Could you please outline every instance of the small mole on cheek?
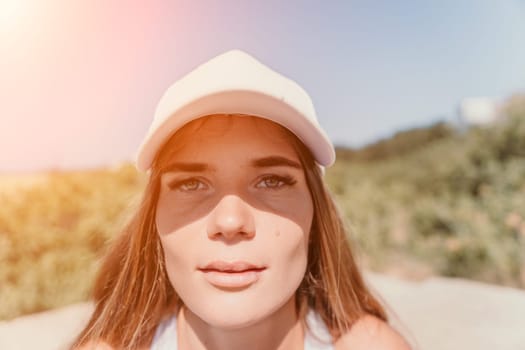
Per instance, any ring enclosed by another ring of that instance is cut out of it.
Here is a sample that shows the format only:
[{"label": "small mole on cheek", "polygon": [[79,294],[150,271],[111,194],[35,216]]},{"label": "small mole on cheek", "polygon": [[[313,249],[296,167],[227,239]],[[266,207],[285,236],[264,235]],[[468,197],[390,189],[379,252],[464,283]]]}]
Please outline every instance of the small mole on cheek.
[{"label": "small mole on cheek", "polygon": [[279,237],[281,233],[280,232],[278,229],[275,233],[275,236],[278,237]]}]

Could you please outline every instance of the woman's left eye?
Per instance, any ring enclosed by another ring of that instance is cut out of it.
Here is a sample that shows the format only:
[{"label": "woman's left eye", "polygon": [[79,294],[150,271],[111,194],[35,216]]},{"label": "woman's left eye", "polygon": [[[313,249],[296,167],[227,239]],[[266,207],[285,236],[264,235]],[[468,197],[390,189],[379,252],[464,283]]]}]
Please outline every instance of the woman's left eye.
[{"label": "woman's left eye", "polygon": [[280,176],[272,175],[270,176],[266,176],[261,179],[256,185],[257,188],[264,188],[275,189],[280,188],[284,186],[291,185],[295,184],[296,181],[291,177],[285,176]]}]

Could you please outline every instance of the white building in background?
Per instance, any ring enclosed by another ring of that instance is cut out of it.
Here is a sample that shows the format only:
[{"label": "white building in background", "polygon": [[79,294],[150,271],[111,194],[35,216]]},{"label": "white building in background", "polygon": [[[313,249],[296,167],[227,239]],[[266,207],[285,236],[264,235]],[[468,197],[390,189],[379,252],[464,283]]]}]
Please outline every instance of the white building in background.
[{"label": "white building in background", "polygon": [[459,105],[459,116],[461,123],[467,125],[475,125],[480,126],[492,124],[500,117],[501,103],[496,98],[480,97],[471,97],[469,98],[464,98]]}]

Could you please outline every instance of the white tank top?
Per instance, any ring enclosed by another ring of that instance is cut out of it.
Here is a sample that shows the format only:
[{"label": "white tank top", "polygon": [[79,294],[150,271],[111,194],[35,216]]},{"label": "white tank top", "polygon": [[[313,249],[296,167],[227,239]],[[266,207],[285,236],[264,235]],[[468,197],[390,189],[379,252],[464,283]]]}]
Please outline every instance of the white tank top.
[{"label": "white tank top", "polygon": [[[305,334],[304,345],[304,350],[333,350],[333,348],[331,336],[326,326],[320,317],[313,310],[309,310],[306,319],[308,326]],[[159,325],[151,345],[150,350],[178,350],[177,334],[176,317],[174,316]]]}]

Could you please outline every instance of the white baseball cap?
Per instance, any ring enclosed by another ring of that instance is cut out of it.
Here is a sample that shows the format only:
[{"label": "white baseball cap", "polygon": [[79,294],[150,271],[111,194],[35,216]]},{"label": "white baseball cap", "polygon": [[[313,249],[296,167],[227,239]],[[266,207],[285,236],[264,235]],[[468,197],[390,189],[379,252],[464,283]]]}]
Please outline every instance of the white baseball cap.
[{"label": "white baseball cap", "polygon": [[209,115],[218,114],[240,114],[260,117],[282,125],[293,133],[307,146],[318,164],[325,167],[333,164],[335,160],[335,151],[331,142],[319,124],[312,101],[307,92],[296,83],[271,69],[243,51],[232,50],[217,56],[199,66],[169,87],[162,97],[157,106],[152,124],[138,151],[136,165],[139,170],[146,171],[150,169],[157,153],[175,132],[190,121]]}]

